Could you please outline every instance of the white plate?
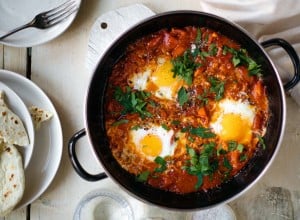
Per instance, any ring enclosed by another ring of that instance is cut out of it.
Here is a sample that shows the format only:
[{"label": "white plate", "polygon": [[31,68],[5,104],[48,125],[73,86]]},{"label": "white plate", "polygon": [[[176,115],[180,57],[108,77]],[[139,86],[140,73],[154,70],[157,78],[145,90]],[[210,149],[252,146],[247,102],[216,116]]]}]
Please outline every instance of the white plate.
[{"label": "white plate", "polygon": [[25,172],[25,181],[26,183],[24,196],[16,208],[24,207],[38,198],[48,187],[52,181],[58,169],[62,157],[63,141],[61,125],[58,115],[52,103],[45,93],[34,83],[26,78],[16,73],[4,70],[0,70],[0,80],[14,90],[21,98],[27,106],[35,105],[53,113],[53,117],[48,121],[41,125],[41,128],[35,132],[35,143],[33,154],[29,164]]},{"label": "white plate", "polygon": [[[0,36],[15,28],[31,21],[35,16],[41,12],[49,10],[65,2],[67,0],[26,0],[24,3],[24,0],[0,0]],[[0,41],[2,44],[18,47],[29,47],[41,44],[51,40],[58,36],[62,33],[69,27],[76,16],[78,10],[62,22],[50,28],[41,30],[41,29],[32,28],[28,28],[18,32]],[[75,1],[79,8],[82,0],[72,0]]]},{"label": "white plate", "polygon": [[32,156],[34,145],[34,128],[31,116],[27,107],[20,97],[9,87],[5,84],[0,81],[0,91],[4,91],[4,99],[9,109],[19,117],[23,123],[28,135],[29,139],[29,145],[25,146],[17,146],[18,150],[22,153],[23,159],[25,169],[26,169]]}]

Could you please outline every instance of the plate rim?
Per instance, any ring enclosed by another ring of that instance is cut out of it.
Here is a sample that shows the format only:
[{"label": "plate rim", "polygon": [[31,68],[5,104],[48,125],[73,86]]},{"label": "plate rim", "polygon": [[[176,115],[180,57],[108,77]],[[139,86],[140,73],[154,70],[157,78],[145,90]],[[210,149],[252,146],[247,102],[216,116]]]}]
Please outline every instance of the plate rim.
[{"label": "plate rim", "polygon": [[[54,28],[61,26],[61,28],[57,30],[55,34],[49,34],[47,31],[51,29],[49,28],[44,30],[38,29],[39,31],[43,31],[43,33],[37,33],[38,37],[39,35],[41,36],[34,41],[36,42],[30,41],[28,41],[28,37],[22,38],[20,39],[22,40],[16,40],[8,41],[9,37],[6,38],[2,40],[0,40],[0,44],[7,45],[5,46],[20,47],[31,47],[40,45],[48,42],[56,38],[65,32],[71,25],[75,19],[76,18],[81,6],[82,0],[72,0],[78,5],[77,10],[63,21],[60,23],[50,28]],[[62,0],[61,3],[65,2],[68,0]],[[56,6],[58,5],[53,5],[53,9]],[[45,1],[41,1],[42,4]],[[33,14],[32,18],[35,16]],[[48,37],[44,37],[47,36],[48,34]]]},{"label": "plate rim", "polygon": [[[57,137],[57,142],[60,143],[54,146],[49,144],[48,148],[55,148],[56,155],[51,157],[52,161],[53,160],[57,162],[55,164],[51,163],[47,163],[46,171],[51,172],[47,177],[46,181],[40,187],[38,191],[34,194],[29,196],[25,200],[23,196],[22,200],[16,205],[15,210],[22,208],[32,203],[40,197],[48,188],[53,181],[58,171],[59,167],[61,163],[63,151],[63,135],[61,123],[60,119],[55,107],[50,99],[46,93],[36,84],[31,80],[20,74],[9,70],[0,69],[0,81],[5,82],[2,78],[8,78],[16,83],[28,88],[25,89],[37,92],[39,92],[39,94],[49,106],[51,106],[53,115],[57,119],[52,123],[56,123],[55,126],[57,134],[55,137]],[[30,164],[33,160],[33,157],[28,166],[28,168],[25,172],[25,182],[26,180],[26,174],[29,173]],[[5,75],[1,78],[2,73]],[[25,105],[28,104],[24,100]],[[39,136],[37,135],[34,137],[36,138]],[[26,187],[24,192],[26,194]],[[22,98],[22,95],[18,95]],[[41,177],[36,178],[40,179]]]}]

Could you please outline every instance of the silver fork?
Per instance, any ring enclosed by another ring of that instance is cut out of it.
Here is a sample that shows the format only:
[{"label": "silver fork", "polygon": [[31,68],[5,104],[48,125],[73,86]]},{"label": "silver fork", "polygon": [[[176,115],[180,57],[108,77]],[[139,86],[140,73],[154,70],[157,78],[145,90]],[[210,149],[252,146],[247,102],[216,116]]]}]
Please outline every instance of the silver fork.
[{"label": "silver fork", "polygon": [[61,22],[78,10],[78,7],[75,1],[69,0],[64,3],[48,11],[43,12],[35,16],[32,21],[19,27],[12,30],[6,34],[0,37],[0,41],[1,40],[23,29],[32,27],[40,29],[45,29],[53,26]]}]

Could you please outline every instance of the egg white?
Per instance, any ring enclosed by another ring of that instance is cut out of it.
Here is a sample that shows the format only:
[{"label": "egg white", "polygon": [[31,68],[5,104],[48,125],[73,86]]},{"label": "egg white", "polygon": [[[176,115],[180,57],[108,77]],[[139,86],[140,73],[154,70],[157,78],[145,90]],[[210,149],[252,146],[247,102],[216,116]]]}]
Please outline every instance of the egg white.
[{"label": "egg white", "polygon": [[222,101],[221,101],[218,105],[215,112],[212,117],[212,122],[209,124],[212,129],[216,134],[220,134],[224,128],[222,127],[222,123],[224,115],[231,114],[239,115],[242,119],[248,121],[249,124],[252,125],[254,120],[255,114],[255,107],[251,106],[248,102],[244,102],[240,100],[239,101],[229,100],[231,99],[226,99]]},{"label": "egg white", "polygon": [[177,144],[173,139],[174,131],[172,130],[168,130],[168,131],[161,126],[156,125],[152,125],[148,128],[139,128],[136,130],[131,130],[130,133],[131,139],[135,146],[137,150],[143,154],[146,158],[153,161],[156,157],[151,156],[143,153],[141,144],[140,143],[143,138],[148,135],[152,135],[157,136],[160,140],[162,144],[162,149],[158,156],[162,157],[169,156],[173,155]]},{"label": "egg white", "polygon": [[[173,77],[173,73],[170,68],[170,61],[160,56],[157,60],[155,65],[151,65],[146,67],[144,72],[141,72],[133,75],[129,80],[131,86],[135,89],[140,91],[144,90],[148,91],[150,83],[151,84],[158,88],[154,91],[150,91],[153,95],[161,99],[171,100],[176,101],[177,97],[177,93],[182,84],[183,79],[175,78],[170,82],[171,77]],[[168,85],[160,85],[161,83],[165,84],[166,81],[172,83]]]}]

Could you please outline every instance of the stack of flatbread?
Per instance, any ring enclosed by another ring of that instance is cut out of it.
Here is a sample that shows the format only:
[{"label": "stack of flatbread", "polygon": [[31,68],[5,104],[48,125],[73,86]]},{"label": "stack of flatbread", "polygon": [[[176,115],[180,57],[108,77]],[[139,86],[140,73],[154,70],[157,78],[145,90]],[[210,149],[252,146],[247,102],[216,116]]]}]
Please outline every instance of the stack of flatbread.
[{"label": "stack of flatbread", "polygon": [[[5,216],[10,213],[22,198],[25,190],[25,177],[22,157],[15,145],[20,146],[27,146],[29,143],[29,138],[22,121],[16,114],[12,112],[6,104],[3,91],[0,91],[0,217]],[[30,106],[29,111],[34,124],[35,130],[38,130],[43,122],[47,121],[52,118],[53,114],[50,112],[36,106]]]},{"label": "stack of flatbread", "polygon": [[23,195],[25,186],[25,178],[22,157],[15,145],[21,146],[25,146],[29,144],[29,138],[23,123],[19,117],[9,109],[5,102],[4,92],[0,91],[0,216],[4,216],[11,212],[16,205],[21,199]]}]

